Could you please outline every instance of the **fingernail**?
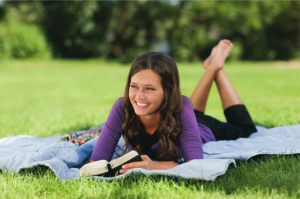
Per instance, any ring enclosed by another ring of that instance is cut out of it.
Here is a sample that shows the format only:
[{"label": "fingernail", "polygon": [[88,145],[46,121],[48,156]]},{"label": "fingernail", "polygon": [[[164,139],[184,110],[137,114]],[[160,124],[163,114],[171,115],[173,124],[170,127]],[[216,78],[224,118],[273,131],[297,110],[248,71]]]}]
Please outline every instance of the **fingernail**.
[{"label": "fingernail", "polygon": [[118,171],[121,173],[123,173],[123,170]]},{"label": "fingernail", "polygon": [[123,165],[122,168],[125,168],[125,165]]}]

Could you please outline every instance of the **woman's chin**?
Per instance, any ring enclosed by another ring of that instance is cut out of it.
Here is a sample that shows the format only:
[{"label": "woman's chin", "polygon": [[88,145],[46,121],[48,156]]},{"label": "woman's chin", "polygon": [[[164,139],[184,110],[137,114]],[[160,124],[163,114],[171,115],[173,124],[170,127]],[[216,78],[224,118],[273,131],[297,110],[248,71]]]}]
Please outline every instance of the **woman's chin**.
[{"label": "woman's chin", "polygon": [[145,112],[139,111],[135,111],[135,114],[139,116],[142,116],[147,115]]},{"label": "woman's chin", "polygon": [[143,116],[148,114],[149,112],[149,108],[147,107],[134,107],[135,114],[139,116]]}]

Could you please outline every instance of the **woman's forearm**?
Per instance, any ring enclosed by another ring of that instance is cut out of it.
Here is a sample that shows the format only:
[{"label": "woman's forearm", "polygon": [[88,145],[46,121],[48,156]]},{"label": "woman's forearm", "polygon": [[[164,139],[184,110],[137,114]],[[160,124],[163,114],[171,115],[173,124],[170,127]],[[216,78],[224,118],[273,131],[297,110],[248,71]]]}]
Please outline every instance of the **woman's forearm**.
[{"label": "woman's forearm", "polygon": [[155,165],[155,169],[160,170],[164,170],[173,168],[179,165],[177,164],[179,163],[176,163],[172,161],[153,161]]}]

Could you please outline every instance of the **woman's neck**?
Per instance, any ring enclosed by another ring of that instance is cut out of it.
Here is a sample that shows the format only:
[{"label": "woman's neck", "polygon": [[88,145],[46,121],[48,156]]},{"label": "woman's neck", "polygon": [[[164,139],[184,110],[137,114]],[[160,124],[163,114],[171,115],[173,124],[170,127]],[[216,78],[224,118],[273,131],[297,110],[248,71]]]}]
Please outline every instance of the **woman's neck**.
[{"label": "woman's neck", "polygon": [[140,119],[142,123],[145,127],[147,132],[152,135],[155,132],[159,125],[161,116],[158,112],[157,114],[154,115],[140,116]]}]

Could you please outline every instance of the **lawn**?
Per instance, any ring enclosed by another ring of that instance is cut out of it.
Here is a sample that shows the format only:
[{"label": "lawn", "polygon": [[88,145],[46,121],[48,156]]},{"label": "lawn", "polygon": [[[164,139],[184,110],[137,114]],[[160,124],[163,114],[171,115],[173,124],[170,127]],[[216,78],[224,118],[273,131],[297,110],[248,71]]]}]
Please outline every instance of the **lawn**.
[{"label": "lawn", "polygon": [[[88,60],[84,61],[74,60],[63,60],[42,61],[33,60],[29,61],[0,61],[0,138],[16,135],[48,136],[61,135],[71,131],[87,129],[105,121],[114,102],[123,95],[124,88],[129,66],[101,60]],[[260,162],[249,162],[238,164],[237,168],[230,169],[225,175],[212,182],[175,179],[167,177],[134,177],[121,181],[107,182],[101,180],[97,181],[88,179],[60,182],[50,170],[40,170],[32,173],[14,174],[0,173],[0,198],[7,198],[132,198],[300,198],[300,166],[299,157],[272,157]],[[250,112],[255,123],[269,128],[278,126],[300,124],[300,72],[299,61],[292,62],[236,62],[228,63],[225,70]],[[180,73],[182,94],[189,97],[204,71],[200,63],[178,63]],[[225,119],[222,112],[220,100],[215,85],[210,95],[206,113],[221,120]]]}]

